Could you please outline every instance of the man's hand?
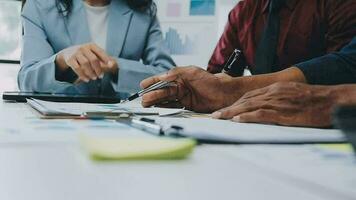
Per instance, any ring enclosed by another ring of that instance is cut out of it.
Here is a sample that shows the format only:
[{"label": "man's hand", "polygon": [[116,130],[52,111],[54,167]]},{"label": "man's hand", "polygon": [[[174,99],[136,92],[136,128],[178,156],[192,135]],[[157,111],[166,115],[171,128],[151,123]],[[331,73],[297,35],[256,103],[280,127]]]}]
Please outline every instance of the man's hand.
[{"label": "man's hand", "polygon": [[216,73],[218,74],[213,74],[221,80],[226,81],[230,81],[234,79],[235,78],[225,73]]},{"label": "man's hand", "polygon": [[178,67],[162,75],[155,76],[144,80],[141,83],[141,87],[145,88],[159,81],[171,81],[175,83],[175,86],[170,87],[150,92],[144,95],[142,101],[142,105],[146,107],[154,105],[173,107],[184,107],[190,110],[193,110],[197,112],[211,112],[230,105],[238,99],[243,94],[236,95],[237,92],[230,88],[228,84],[221,80],[216,76],[198,67]]},{"label": "man's hand", "polygon": [[226,108],[220,110],[212,114],[213,118],[230,119],[239,122],[248,122],[261,123],[276,124],[290,126],[325,127],[331,126],[331,113],[339,98],[339,92],[334,92],[334,87],[320,86],[313,86],[300,83],[284,82],[280,82],[261,89],[258,89],[247,93],[234,104]]},{"label": "man's hand", "polygon": [[256,89],[264,87],[279,81],[306,81],[301,71],[294,67],[275,73],[261,75],[242,77],[233,77],[223,74],[217,74],[213,75],[202,69],[197,67],[179,67],[170,71],[166,74],[152,77],[141,82],[141,87],[145,88],[159,81],[174,81],[176,86],[151,92],[144,95],[142,105],[146,107],[154,105],[169,107],[183,107],[198,112],[211,112],[230,105],[247,92]]},{"label": "man's hand", "polygon": [[109,73],[116,74],[118,70],[118,65],[116,60],[107,55],[104,50],[99,47],[95,44],[86,44],[84,45],[74,46],[63,50],[59,53],[56,59],[56,64],[61,71],[65,71],[68,67],[72,68],[74,72],[78,75],[78,81],[83,81],[88,82],[91,80],[96,80],[102,78],[104,75],[104,73]]}]

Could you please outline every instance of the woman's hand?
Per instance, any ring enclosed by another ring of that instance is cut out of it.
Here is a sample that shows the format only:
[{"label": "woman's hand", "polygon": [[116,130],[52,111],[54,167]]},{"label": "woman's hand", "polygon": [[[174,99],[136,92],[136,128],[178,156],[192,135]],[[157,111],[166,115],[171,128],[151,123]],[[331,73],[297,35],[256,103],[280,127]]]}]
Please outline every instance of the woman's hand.
[{"label": "woman's hand", "polygon": [[56,64],[58,68],[62,71],[64,71],[70,67],[78,76],[78,81],[90,82],[88,81],[93,80],[101,79],[104,75],[104,73],[108,73],[117,74],[118,69],[118,65],[115,59],[107,55],[104,50],[97,46],[96,44],[91,43],[87,44],[70,47],[61,51],[58,55],[56,59]]}]

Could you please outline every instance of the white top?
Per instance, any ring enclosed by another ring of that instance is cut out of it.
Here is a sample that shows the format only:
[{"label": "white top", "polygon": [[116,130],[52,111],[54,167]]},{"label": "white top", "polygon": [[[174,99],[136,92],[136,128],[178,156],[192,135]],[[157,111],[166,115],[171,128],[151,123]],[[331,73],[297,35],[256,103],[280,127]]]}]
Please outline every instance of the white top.
[{"label": "white top", "polygon": [[107,33],[108,29],[108,17],[109,5],[98,7],[91,6],[86,3],[84,3],[86,9],[87,19],[92,40],[95,43],[100,47],[105,50],[106,50]]}]

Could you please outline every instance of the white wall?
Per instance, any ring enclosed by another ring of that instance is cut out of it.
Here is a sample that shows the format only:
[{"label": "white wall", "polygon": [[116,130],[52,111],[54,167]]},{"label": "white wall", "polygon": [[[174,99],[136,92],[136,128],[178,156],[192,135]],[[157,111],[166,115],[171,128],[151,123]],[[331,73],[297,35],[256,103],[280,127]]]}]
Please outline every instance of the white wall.
[{"label": "white wall", "polygon": [[233,7],[241,0],[218,0],[217,14],[218,24],[218,35],[220,36],[222,33],[224,29],[226,22],[227,22],[228,14]]}]

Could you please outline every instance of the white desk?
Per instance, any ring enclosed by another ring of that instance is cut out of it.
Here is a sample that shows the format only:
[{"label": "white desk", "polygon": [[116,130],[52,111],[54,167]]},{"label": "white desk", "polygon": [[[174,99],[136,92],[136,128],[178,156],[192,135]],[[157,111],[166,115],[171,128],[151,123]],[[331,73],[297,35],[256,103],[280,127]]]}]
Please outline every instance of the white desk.
[{"label": "white desk", "polygon": [[[174,161],[114,162],[97,162],[90,160],[80,148],[77,141],[77,135],[83,131],[90,132],[112,132],[119,131],[119,128],[112,127],[106,128],[92,122],[65,120],[43,121],[36,118],[29,107],[22,104],[5,103],[0,102],[0,200],[75,200],[160,199],[180,200],[185,199],[235,199],[269,199],[276,200],[280,199],[301,200],[356,199],[356,191],[351,186],[356,184],[356,164],[350,155],[343,155],[339,157],[324,159],[316,150],[314,146],[215,146],[208,145],[199,146],[188,160]],[[95,130],[89,124],[97,126]],[[32,126],[31,130],[23,129]]]}]

